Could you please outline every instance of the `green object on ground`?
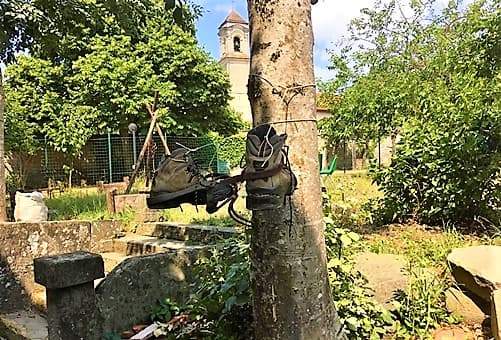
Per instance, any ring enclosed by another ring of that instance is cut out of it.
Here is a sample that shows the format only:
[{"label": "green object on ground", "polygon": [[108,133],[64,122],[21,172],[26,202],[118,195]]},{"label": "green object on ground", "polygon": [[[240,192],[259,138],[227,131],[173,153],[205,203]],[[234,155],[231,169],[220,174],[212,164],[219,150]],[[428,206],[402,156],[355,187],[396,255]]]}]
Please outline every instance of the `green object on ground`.
[{"label": "green object on ground", "polygon": [[229,175],[230,173],[230,166],[228,161],[218,159],[217,162],[217,173],[220,174]]},{"label": "green object on ground", "polygon": [[336,169],[337,163],[337,157],[334,157],[327,168],[325,169],[321,169],[320,171],[320,175],[329,175],[329,176],[333,174]]}]

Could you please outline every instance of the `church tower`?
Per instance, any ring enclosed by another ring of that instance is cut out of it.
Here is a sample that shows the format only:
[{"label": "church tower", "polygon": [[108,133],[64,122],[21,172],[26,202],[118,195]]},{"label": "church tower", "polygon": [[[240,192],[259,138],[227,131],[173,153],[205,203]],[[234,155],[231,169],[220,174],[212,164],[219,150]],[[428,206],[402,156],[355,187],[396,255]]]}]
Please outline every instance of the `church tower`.
[{"label": "church tower", "polygon": [[242,114],[242,117],[245,121],[252,122],[252,117],[250,105],[247,95],[247,85],[249,74],[250,63],[249,24],[242,16],[232,9],[224,21],[219,27],[219,32],[221,55],[220,63],[227,72],[231,83],[231,93],[232,99],[230,104],[234,110]]}]

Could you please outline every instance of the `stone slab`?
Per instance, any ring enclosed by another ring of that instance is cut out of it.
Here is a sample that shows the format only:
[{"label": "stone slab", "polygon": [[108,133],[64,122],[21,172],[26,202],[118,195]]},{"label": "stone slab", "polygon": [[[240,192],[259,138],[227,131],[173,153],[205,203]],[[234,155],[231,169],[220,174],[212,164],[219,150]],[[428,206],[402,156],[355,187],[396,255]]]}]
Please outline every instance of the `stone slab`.
[{"label": "stone slab", "polygon": [[91,222],[90,228],[91,243],[91,247],[90,251],[97,252],[109,251],[111,247],[111,240],[121,233],[123,228],[122,224],[118,221],[113,221],[95,221]]},{"label": "stone slab", "polygon": [[136,233],[139,235],[178,240],[183,241],[206,242],[213,242],[229,238],[236,236],[238,232],[235,228],[211,226],[188,224],[182,224],[166,222],[157,222],[155,223],[143,223],[138,226]]},{"label": "stone slab", "polygon": [[501,289],[501,246],[472,246],[474,247],[458,248],[453,250],[449,255],[447,259],[452,271],[453,276],[458,284],[463,285],[470,291],[486,301],[490,300],[491,294],[494,290]]},{"label": "stone slab", "polygon": [[160,253],[158,254],[132,257],[124,260],[99,284],[96,290],[98,308],[103,320],[103,326],[104,332],[120,332],[130,328],[135,324],[148,321],[152,308],[157,304],[159,300],[168,297],[179,303],[185,302],[190,292],[190,284],[194,282],[194,277],[191,266],[193,261],[188,255],[176,253]]},{"label": "stone slab", "polygon": [[404,274],[404,270],[406,263],[405,258],[401,256],[389,254],[379,254],[367,252],[358,254],[355,258],[355,269],[362,273],[362,274],[368,281],[368,286],[374,290],[374,298],[380,303],[390,307],[389,301],[390,301],[397,290],[405,290],[407,286],[408,280]]},{"label": "stone slab", "polygon": [[491,329],[495,340],[501,340],[501,290],[497,290],[492,293],[491,298]]},{"label": "stone slab", "polygon": [[[90,227],[90,222],[80,221],[66,221],[62,222],[24,223],[0,223],[0,265],[3,278],[0,278],[2,282],[7,281],[8,287],[0,290],[0,311],[13,311],[12,306],[21,304],[27,306],[31,303],[31,296],[44,291],[44,287],[36,284],[34,280],[33,263],[34,258],[62,253],[66,253],[81,250],[89,250],[91,246]],[[17,292],[20,286],[21,295]],[[8,299],[3,299],[4,295]]]},{"label": "stone slab", "polygon": [[61,255],[49,256],[34,259],[35,282],[39,283],[49,289],[57,289],[75,286],[94,281],[96,279],[104,277],[104,265],[103,258],[98,254],[82,251],[71,253]]},{"label": "stone slab", "polygon": [[183,241],[163,239],[152,237],[130,234],[124,237],[115,239],[114,241],[114,252],[120,253],[124,255],[141,255],[172,251],[177,252],[197,252],[205,249],[209,246],[201,245],[188,245]]},{"label": "stone slab", "polygon": [[462,317],[464,322],[468,324],[481,324],[486,318],[486,316],[481,308],[477,305],[473,299],[472,299],[463,292],[457,288],[451,287],[445,293],[446,306],[448,311]]},{"label": "stone slab", "polygon": [[121,212],[129,210],[132,210],[136,212],[148,210],[146,199],[148,194],[120,194],[114,196],[115,212]]},{"label": "stone slab", "polygon": [[10,340],[48,340],[47,321],[41,315],[33,312],[23,311],[18,311],[18,312],[7,314],[0,314],[0,338],[3,336]]}]

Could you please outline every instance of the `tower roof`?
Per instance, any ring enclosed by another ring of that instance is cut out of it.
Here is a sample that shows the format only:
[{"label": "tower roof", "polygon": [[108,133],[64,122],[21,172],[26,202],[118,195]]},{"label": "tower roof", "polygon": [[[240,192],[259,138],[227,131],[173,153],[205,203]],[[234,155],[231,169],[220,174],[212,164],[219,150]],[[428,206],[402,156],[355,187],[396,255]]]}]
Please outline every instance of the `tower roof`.
[{"label": "tower roof", "polygon": [[248,24],[248,22],[237,12],[233,9],[232,9],[226,18],[223,22],[219,27],[220,28],[227,23],[233,23],[244,24]]}]

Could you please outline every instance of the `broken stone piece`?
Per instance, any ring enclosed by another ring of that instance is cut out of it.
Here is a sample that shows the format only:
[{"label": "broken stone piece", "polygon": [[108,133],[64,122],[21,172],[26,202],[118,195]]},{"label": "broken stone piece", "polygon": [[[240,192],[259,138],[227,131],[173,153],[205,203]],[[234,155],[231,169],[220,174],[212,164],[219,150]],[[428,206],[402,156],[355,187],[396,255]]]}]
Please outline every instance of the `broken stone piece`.
[{"label": "broken stone piece", "polygon": [[497,290],[492,293],[491,300],[491,329],[495,340],[501,340],[501,290]]},{"label": "broken stone piece", "polygon": [[465,286],[470,291],[481,298],[486,301],[490,301],[492,292],[501,288],[501,246],[473,246],[475,247],[458,248],[453,250],[449,255],[447,259],[451,267],[453,275],[457,283]]},{"label": "broken stone piece", "polygon": [[473,299],[472,299],[459,289],[451,287],[445,292],[446,306],[448,311],[462,317],[464,322],[468,324],[482,324],[486,317],[484,313],[481,308],[477,305]]}]

